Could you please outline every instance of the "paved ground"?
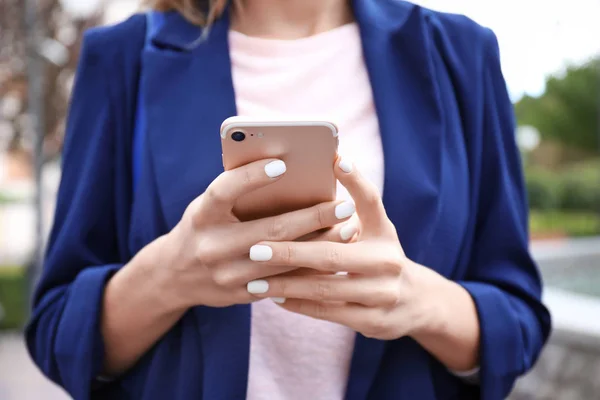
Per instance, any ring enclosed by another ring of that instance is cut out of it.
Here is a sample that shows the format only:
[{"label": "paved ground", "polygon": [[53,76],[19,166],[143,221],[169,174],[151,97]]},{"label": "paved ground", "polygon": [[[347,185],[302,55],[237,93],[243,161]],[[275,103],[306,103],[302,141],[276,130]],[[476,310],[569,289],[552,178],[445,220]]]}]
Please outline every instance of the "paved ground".
[{"label": "paved ground", "polygon": [[39,372],[30,360],[20,334],[4,334],[0,335],[0,399],[5,400],[66,400],[70,398],[59,388],[44,378]]}]

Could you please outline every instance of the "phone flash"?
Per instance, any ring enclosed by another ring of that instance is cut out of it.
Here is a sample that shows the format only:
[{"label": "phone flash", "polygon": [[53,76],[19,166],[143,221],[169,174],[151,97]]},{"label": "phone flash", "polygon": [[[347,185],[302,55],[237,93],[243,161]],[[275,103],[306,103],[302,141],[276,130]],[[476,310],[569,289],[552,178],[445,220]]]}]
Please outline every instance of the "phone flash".
[{"label": "phone flash", "polygon": [[256,134],[258,135],[257,136],[260,138],[261,138],[265,135],[261,132],[260,132]]}]

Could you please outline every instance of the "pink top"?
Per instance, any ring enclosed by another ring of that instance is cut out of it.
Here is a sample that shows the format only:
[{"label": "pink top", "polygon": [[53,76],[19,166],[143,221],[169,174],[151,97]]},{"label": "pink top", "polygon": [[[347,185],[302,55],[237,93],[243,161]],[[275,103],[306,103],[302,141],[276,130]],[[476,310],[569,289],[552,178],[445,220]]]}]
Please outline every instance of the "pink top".
[{"label": "pink top", "polygon": [[[363,58],[358,25],[350,24],[308,38],[287,41],[249,37],[232,30],[229,37],[233,79],[239,115],[268,118],[283,117],[301,117],[321,118],[336,123],[340,129],[340,154],[353,160],[359,169],[382,190],[383,184],[383,152],[370,84]],[[355,333],[346,327],[287,312],[268,299],[253,304],[252,313],[249,375],[247,400],[336,400],[344,397],[354,341]],[[338,198],[349,198],[345,189],[338,187]]]}]

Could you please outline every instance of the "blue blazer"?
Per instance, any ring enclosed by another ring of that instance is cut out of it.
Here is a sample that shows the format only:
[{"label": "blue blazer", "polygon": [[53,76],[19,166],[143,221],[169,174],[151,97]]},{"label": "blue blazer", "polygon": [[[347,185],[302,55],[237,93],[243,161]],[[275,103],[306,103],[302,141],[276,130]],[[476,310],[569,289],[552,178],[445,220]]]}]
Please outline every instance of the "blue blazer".
[{"label": "blue blazer", "polygon": [[[224,308],[194,307],[126,374],[112,383],[96,384],[103,357],[103,343],[99,329],[102,293],[107,280],[146,244],[169,231],[179,220],[186,206],[222,171],[219,126],[224,119],[236,114],[227,39],[228,16],[217,21],[205,43],[190,47],[201,31],[176,13],[155,14],[161,20],[143,51],[146,21],[140,14],[116,26],[92,29],[85,36],[65,137],[63,173],[53,230],[26,337],[30,354],[43,372],[77,399],[236,400],[245,398],[248,370],[251,306],[243,305]],[[517,377],[532,367],[550,331],[550,316],[542,304],[540,276],[528,250],[527,211],[519,154],[514,139],[515,119],[500,68],[497,40],[492,32],[462,16],[438,13],[398,0],[356,0],[352,3],[361,32],[366,65],[370,76],[385,155],[384,203],[408,257],[463,285],[475,299],[481,326],[481,383],[471,387],[448,372],[446,368],[409,337],[387,342],[357,336],[345,398],[352,400],[375,399],[502,399],[508,395]],[[144,126],[137,154],[138,181],[134,191],[132,185],[133,132],[136,124]],[[136,100],[139,89],[145,113],[136,118]]]}]

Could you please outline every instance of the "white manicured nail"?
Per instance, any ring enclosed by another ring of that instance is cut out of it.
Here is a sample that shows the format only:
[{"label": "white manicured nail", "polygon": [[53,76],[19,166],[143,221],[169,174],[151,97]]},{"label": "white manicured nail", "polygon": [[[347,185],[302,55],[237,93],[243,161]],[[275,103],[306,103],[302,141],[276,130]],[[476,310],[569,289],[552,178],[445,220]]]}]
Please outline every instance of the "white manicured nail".
[{"label": "white manicured nail", "polygon": [[275,178],[278,177],[286,172],[286,164],[281,160],[277,160],[269,163],[264,167],[266,175],[271,178]]},{"label": "white manicured nail", "polygon": [[276,303],[279,304],[284,304],[286,300],[286,298],[276,297],[272,297],[271,300]]},{"label": "white manicured nail", "polygon": [[254,280],[256,281],[252,281],[247,284],[247,291],[252,294],[263,294],[267,292],[269,288],[269,285],[267,281],[263,280]]},{"label": "white manicured nail", "polygon": [[268,246],[264,245],[255,245],[250,248],[249,256],[252,261],[268,261],[272,259],[273,253],[272,248]]},{"label": "white manicured nail", "polygon": [[353,162],[345,158],[341,158],[343,159],[339,162],[339,165],[340,169],[346,173],[348,173],[352,172],[353,168]]},{"label": "white manicured nail", "polygon": [[347,201],[340,204],[335,207],[335,215],[337,219],[343,219],[347,218],[351,216],[355,213],[355,207],[354,203]]},{"label": "white manicured nail", "polygon": [[343,241],[346,241],[350,239],[356,234],[358,229],[356,225],[352,223],[348,223],[341,228],[340,232],[340,236]]}]

